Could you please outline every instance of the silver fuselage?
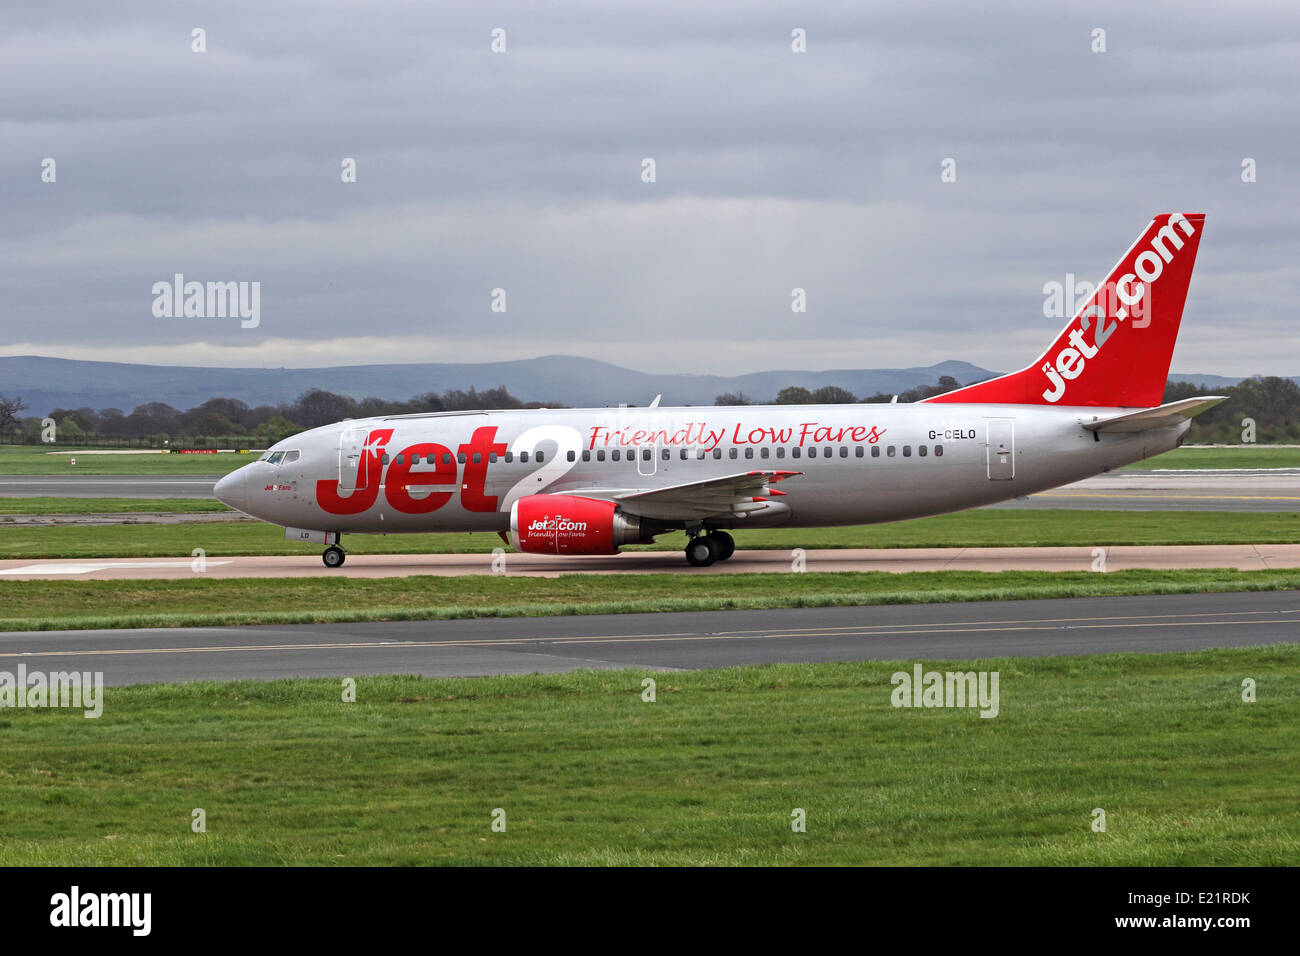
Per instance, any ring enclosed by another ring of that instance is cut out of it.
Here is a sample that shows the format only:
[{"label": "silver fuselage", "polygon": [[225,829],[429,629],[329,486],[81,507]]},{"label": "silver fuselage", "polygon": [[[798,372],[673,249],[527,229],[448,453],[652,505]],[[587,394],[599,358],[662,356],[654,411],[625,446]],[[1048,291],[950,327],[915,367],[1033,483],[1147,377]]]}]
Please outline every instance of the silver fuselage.
[{"label": "silver fuselage", "polygon": [[355,533],[505,531],[511,506],[520,497],[539,493],[612,497],[619,493],[663,488],[755,470],[799,472],[780,483],[781,495],[767,512],[707,521],[709,527],[850,525],[891,521],[961,510],[1046,490],[1170,450],[1180,443],[1189,423],[1136,433],[1092,432],[1082,424],[1131,410],[1110,408],[922,403],[894,404],[574,409],[470,412],[372,418],[319,427],[280,442],[269,451],[297,451],[293,462],[257,461],[220,481],[217,496],[250,516],[288,527]]}]

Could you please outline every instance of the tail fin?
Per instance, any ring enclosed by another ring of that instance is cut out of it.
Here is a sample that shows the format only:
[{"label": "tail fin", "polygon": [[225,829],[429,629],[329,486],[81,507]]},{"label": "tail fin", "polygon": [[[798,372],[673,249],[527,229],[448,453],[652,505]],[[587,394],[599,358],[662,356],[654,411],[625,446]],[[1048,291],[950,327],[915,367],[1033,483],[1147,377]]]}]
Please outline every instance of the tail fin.
[{"label": "tail fin", "polygon": [[931,398],[927,402],[1038,404],[1068,406],[1153,407],[1161,402],[1204,221],[1204,214],[1171,214],[1157,215],[1046,352],[1028,368]]}]

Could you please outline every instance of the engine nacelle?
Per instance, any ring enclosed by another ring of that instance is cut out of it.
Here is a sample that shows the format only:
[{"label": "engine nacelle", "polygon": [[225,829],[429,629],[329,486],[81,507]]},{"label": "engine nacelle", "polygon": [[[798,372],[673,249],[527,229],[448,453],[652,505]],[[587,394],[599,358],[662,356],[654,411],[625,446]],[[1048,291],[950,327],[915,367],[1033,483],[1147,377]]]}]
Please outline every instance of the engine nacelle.
[{"label": "engine nacelle", "polygon": [[533,495],[516,500],[511,507],[510,535],[512,545],[520,552],[563,555],[617,554],[620,545],[645,541],[639,518],[622,513],[612,501],[565,495]]}]

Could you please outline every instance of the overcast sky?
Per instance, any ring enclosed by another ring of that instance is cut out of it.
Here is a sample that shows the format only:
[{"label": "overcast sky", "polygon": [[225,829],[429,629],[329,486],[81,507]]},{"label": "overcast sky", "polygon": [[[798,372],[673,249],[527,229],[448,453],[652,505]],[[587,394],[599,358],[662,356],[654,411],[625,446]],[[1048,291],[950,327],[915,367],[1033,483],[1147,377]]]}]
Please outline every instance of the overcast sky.
[{"label": "overcast sky", "polygon": [[[488,361],[567,352],[653,371],[734,373],[774,368],[903,367],[959,358],[1000,370],[1032,361],[1064,321],[1043,317],[1044,282],[1101,278],[1156,212],[1206,212],[1207,220],[1173,367],[1179,372],[1300,374],[1300,187],[1300,10],[1293,4],[1182,3],[990,4],[677,2],[499,3],[163,2],[6,4],[0,29],[0,352],[171,364],[291,366],[420,361]],[[245,330],[235,318],[155,318],[153,285],[178,273],[188,280],[261,282],[260,326]],[[793,288],[806,289],[807,313],[791,312]],[[957,182],[940,182],[943,159],[956,160]],[[340,181],[344,158],[356,159],[357,182]],[[193,29],[206,30],[206,53],[191,52]],[[657,182],[642,182],[642,159],[654,158]],[[791,51],[793,29],[806,30],[806,53]],[[1242,183],[1244,158],[1255,159],[1257,182]],[[494,288],[506,290],[506,312],[491,311]],[[505,30],[506,53],[491,51],[493,29]],[[1094,28],[1105,29],[1106,53],[1092,52]],[[55,159],[56,182],[42,182],[43,159]]]}]

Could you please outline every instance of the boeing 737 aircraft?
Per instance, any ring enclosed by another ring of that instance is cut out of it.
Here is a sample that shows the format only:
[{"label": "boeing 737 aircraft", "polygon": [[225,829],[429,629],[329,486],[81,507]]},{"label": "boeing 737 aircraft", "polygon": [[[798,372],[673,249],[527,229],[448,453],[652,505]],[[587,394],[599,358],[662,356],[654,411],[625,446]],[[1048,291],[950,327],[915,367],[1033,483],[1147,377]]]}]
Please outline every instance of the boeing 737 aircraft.
[{"label": "boeing 737 aircraft", "polygon": [[1225,399],[1213,396],[1160,405],[1204,221],[1202,214],[1162,214],[1152,221],[1044,354],[1022,370],[913,404],[876,404],[444,412],[352,420],[309,430],[276,444],[263,457],[220,480],[214,492],[221,501],[249,515],[284,527],[288,539],[324,544],[323,561],[330,569],[343,565],[342,534],[495,531],[521,552],[557,555],[616,554],[622,545],[646,543],[668,532],[686,531],[686,561],[700,567],[731,557],[736,545],[728,531],[746,527],[851,525],[908,519],[980,506],[1066,484],[1173,449],[1183,441],[1193,416]]}]

